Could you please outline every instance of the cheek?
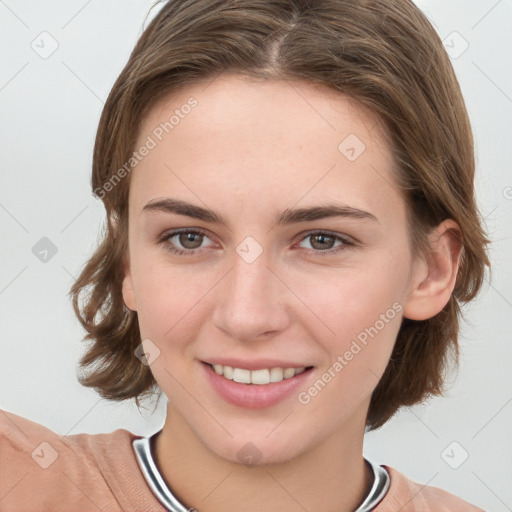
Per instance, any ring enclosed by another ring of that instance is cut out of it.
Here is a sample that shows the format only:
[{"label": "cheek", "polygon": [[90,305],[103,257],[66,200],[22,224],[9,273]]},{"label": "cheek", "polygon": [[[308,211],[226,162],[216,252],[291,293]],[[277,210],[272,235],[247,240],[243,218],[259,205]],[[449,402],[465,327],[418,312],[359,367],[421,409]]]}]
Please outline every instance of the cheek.
[{"label": "cheek", "polygon": [[173,340],[172,346],[181,345],[190,337],[194,327],[198,330],[202,323],[198,317],[201,310],[201,304],[215,285],[219,277],[207,269],[201,270],[192,265],[187,266],[173,267],[160,263],[141,263],[134,285],[136,291],[139,323],[142,337],[162,341],[167,340]]},{"label": "cheek", "polygon": [[323,333],[320,339],[346,340],[355,337],[362,331],[378,322],[382,315],[386,315],[387,324],[396,317],[397,309],[402,309],[407,281],[407,263],[394,261],[386,263],[383,259],[376,257],[374,263],[367,261],[367,265],[359,265],[346,268],[328,268],[309,273],[304,273],[289,282],[290,287],[313,314],[311,318],[317,318],[318,327],[314,327],[317,334]]},{"label": "cheek", "polygon": [[294,290],[315,314],[303,315],[303,319],[308,318],[306,325],[310,335],[322,348],[325,355],[321,378],[328,382],[336,401],[342,394],[346,403],[372,391],[385,370],[401,325],[404,296],[407,281],[406,261],[384,265],[385,260],[378,257],[380,264],[368,265],[364,268],[339,269],[336,273],[330,268],[323,279],[319,279],[319,275],[310,275],[300,283],[296,281]]},{"label": "cheek", "polygon": [[329,301],[326,294],[314,304],[320,312],[322,319],[334,333],[326,334],[326,329],[319,326],[319,321],[312,324],[311,335],[322,348],[325,356],[324,362],[311,386],[300,390],[297,396],[298,402],[306,407],[312,418],[317,418],[319,431],[328,428],[320,418],[333,417],[332,425],[343,422],[364,400],[368,400],[383,374],[390,358],[401,323],[403,305],[398,301],[391,302],[392,292],[389,285],[374,286],[362,292],[357,285],[346,280],[343,295],[332,293],[336,300]]}]

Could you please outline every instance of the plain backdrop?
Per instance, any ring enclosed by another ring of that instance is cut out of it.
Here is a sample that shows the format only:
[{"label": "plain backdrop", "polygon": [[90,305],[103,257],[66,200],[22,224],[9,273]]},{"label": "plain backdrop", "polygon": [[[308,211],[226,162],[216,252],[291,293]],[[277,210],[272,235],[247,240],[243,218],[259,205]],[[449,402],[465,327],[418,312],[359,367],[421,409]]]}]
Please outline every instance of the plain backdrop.
[{"label": "plain backdrop", "polygon": [[[140,34],[159,7],[145,19],[153,2],[146,0],[57,0],[42,2],[6,0],[0,2],[1,73],[0,78],[0,138],[1,142],[0,223],[1,258],[0,271],[0,407],[42,424],[61,434],[109,432],[121,427],[146,436],[163,426],[165,400],[140,412],[133,403],[110,403],[78,384],[76,377],[77,361],[83,349],[83,333],[66,294],[97,242],[104,219],[103,205],[91,195],[90,183],[91,160],[96,128],[105,99]],[[443,488],[487,510],[498,512],[512,510],[512,347],[509,322],[512,315],[511,259],[512,255],[512,67],[512,0],[422,0],[418,2],[444,41],[460,82],[473,125],[476,147],[478,200],[491,240],[492,275],[488,275],[479,299],[465,309],[468,321],[462,325],[460,369],[449,376],[447,395],[400,413],[381,429],[366,435],[365,455],[373,461],[394,467],[420,483]],[[46,263],[37,256],[37,243],[51,247]]]}]

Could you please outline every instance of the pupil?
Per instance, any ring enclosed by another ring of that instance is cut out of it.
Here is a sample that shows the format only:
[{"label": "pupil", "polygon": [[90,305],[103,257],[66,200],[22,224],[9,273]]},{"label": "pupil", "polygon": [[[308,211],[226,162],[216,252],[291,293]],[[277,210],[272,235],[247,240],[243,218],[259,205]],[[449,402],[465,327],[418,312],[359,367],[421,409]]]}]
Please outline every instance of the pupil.
[{"label": "pupil", "polygon": [[328,236],[320,235],[315,235],[313,238],[320,241],[320,245],[324,245],[324,249],[325,248],[325,244],[326,240],[328,243],[331,239],[332,242],[332,237]]},{"label": "pupil", "polygon": [[[179,242],[186,247],[192,249],[199,247],[201,244],[201,240],[199,240],[199,245],[197,242],[198,241],[193,239],[197,238],[198,240],[202,235],[194,233],[184,233],[186,234],[182,234],[182,238]],[[192,242],[193,247],[188,247],[186,243]],[[197,243],[194,246],[194,241]]]}]

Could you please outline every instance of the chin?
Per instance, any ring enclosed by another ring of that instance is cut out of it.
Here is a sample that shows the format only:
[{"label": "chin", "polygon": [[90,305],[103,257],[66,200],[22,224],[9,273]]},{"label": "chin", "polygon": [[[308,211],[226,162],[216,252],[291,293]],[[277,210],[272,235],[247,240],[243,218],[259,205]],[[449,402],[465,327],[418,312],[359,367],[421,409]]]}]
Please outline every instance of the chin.
[{"label": "chin", "polygon": [[254,443],[249,442],[234,450],[229,450],[225,453],[216,453],[216,455],[231,463],[237,464],[241,466],[252,467],[262,467],[279,464],[287,463],[300,454],[298,453],[292,453],[288,451],[278,450],[270,452],[263,447],[263,449],[258,448]]},{"label": "chin", "polygon": [[217,456],[229,462],[250,467],[264,466],[285,463],[301,455],[307,448],[306,442],[301,442],[298,436],[283,431],[283,436],[274,435],[274,433],[268,436],[268,432],[264,434],[250,434],[246,433],[227,439],[225,437],[221,440],[209,440],[209,443],[204,443],[207,448]]}]

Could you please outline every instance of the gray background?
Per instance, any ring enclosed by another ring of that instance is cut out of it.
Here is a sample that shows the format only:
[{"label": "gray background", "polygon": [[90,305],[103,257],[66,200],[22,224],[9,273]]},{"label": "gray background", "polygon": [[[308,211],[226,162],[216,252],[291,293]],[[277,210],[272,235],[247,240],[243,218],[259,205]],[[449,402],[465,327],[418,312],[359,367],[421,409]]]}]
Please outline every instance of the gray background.
[{"label": "gray background", "polygon": [[[139,434],[150,434],[163,424],[165,399],[161,400],[154,413],[150,405],[141,414],[132,403],[109,403],[76,382],[76,364],[83,348],[81,329],[66,295],[75,277],[97,243],[104,216],[102,204],[91,196],[89,181],[95,131],[105,99],[140,34],[158,8],[144,22],[152,2],[145,0],[90,0],[34,2],[9,0],[0,2],[0,32],[2,52],[0,82],[1,149],[0,220],[1,260],[0,269],[0,407],[42,424],[61,434],[108,432],[121,427]],[[493,244],[491,251],[493,269],[478,300],[465,309],[468,320],[462,327],[460,371],[449,376],[447,396],[401,412],[380,430],[366,435],[365,455],[376,462],[390,465],[421,483],[443,488],[486,509],[498,512],[512,510],[512,356],[509,322],[512,312],[511,274],[512,236],[511,116],[512,112],[512,0],[422,0],[417,2],[446,42],[470,112],[476,142],[478,199]],[[45,263],[32,252],[43,237],[50,239],[57,252],[47,254]]]}]

